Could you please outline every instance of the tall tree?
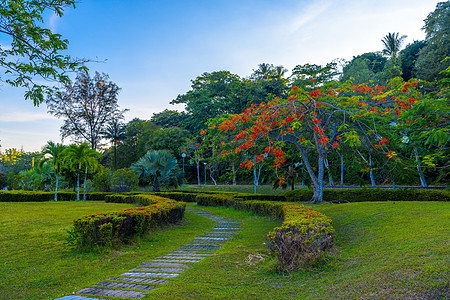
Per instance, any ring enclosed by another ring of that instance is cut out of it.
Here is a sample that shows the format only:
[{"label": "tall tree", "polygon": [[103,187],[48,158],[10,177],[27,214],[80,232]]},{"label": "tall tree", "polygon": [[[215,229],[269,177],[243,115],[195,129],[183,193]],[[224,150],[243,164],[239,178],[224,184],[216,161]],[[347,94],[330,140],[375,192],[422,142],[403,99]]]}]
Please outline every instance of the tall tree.
[{"label": "tall tree", "polygon": [[56,144],[52,141],[48,141],[46,145],[44,147],[42,152],[44,155],[48,155],[51,156],[42,160],[41,159],[40,165],[49,160],[52,166],[55,171],[55,177],[56,179],[54,201],[57,201],[58,183],[58,178],[59,172],[62,167],[63,163],[63,152],[65,149],[67,147],[59,143],[56,143]]},{"label": "tall tree", "polygon": [[403,43],[403,41],[407,38],[406,34],[400,37],[398,32],[396,33],[389,33],[382,39],[383,47],[382,53],[387,56],[394,60],[397,58],[398,54]]},{"label": "tall tree", "polygon": [[445,77],[441,72],[450,66],[450,60],[444,61],[445,57],[450,57],[450,1],[447,1],[438,3],[435,10],[429,14],[425,21],[424,29],[426,34],[425,40],[427,44],[420,52],[416,64],[417,74],[419,78],[429,81],[436,81]]},{"label": "tall tree", "polygon": [[125,140],[126,136],[126,128],[125,124],[121,122],[117,119],[112,119],[108,124],[103,132],[103,137],[111,141],[113,145],[114,151],[114,170],[117,170],[117,146],[120,142]]},{"label": "tall tree", "polygon": [[56,92],[48,97],[46,101],[47,106],[50,113],[59,118],[64,118],[64,123],[60,130],[63,138],[71,136],[77,141],[88,141],[92,149],[96,150],[99,145],[103,133],[108,123],[115,119],[122,119],[124,114],[127,110],[120,110],[117,97],[120,89],[116,84],[108,80],[108,75],[96,72],[92,79],[88,73],[83,72],[78,74],[76,81],[72,84],[66,84],[65,89]]},{"label": "tall tree", "polygon": [[[323,195],[326,154],[340,147],[341,140],[353,147],[366,143],[373,149],[382,152],[384,157],[390,159],[395,159],[396,154],[388,148],[389,140],[383,135],[394,118],[405,110],[410,109],[412,104],[419,100],[410,98],[398,88],[385,92],[386,88],[378,86],[357,85],[330,83],[309,92],[300,87],[292,87],[291,96],[287,99],[276,98],[266,104],[254,105],[247,109],[244,113],[236,115],[220,124],[219,130],[228,131],[240,131],[235,136],[235,141],[241,141],[241,146],[232,151],[237,153],[260,146],[261,141],[267,146],[262,153],[244,161],[243,165],[249,169],[254,166],[254,161],[258,162],[270,156],[273,160],[274,168],[278,168],[285,163],[285,143],[293,144],[298,150],[304,165],[311,179],[314,190],[312,202],[323,202]],[[318,158],[314,165],[310,159],[314,157]],[[413,88],[410,82],[405,88]],[[279,180],[284,182],[284,177]]]},{"label": "tall tree", "polygon": [[426,46],[426,41],[414,41],[413,43],[409,44],[400,52],[399,57],[401,61],[402,77],[406,82],[412,78],[416,78],[418,76],[416,75],[417,71],[415,65],[420,53],[421,49]]},{"label": "tall tree", "polygon": [[184,127],[193,133],[198,133],[201,129],[206,128],[205,124],[208,119],[226,113],[235,113],[236,107],[240,107],[237,97],[234,97],[234,92],[239,86],[241,81],[240,77],[227,71],[217,71],[210,73],[204,73],[192,81],[191,90],[182,95],[178,95],[176,99],[170,102],[172,104],[186,104],[186,116]]},{"label": "tall tree", "polygon": [[150,121],[163,128],[178,127],[183,128],[183,123],[186,117],[186,116],[185,112],[179,112],[175,110],[170,110],[166,109],[163,111],[158,113],[154,113],[151,118]]},{"label": "tall tree", "polygon": [[99,164],[98,161],[100,154],[94,150],[89,148],[88,143],[83,143],[78,146],[74,144],[71,145],[65,150],[63,154],[65,162],[71,169],[76,170],[77,174],[77,201],[81,200],[79,194],[80,182],[80,174],[84,167],[84,194],[83,201],[85,201],[85,194],[87,173],[90,168],[93,172],[97,169]]},{"label": "tall tree", "polygon": [[62,38],[60,34],[52,33],[50,29],[43,27],[44,16],[51,13],[59,17],[63,16],[64,9],[68,6],[75,7],[75,0],[63,0],[59,1],[49,0],[36,1],[32,0],[5,0],[0,2],[0,33],[10,37],[11,44],[0,46],[0,65],[6,76],[2,79],[7,83],[13,86],[26,88],[25,98],[33,101],[34,105],[38,105],[44,101],[44,94],[53,92],[53,88],[45,84],[38,83],[39,79],[61,82],[66,84],[70,81],[66,71],[77,71],[86,70],[84,63],[88,61],[84,59],[74,59],[68,55],[63,55],[62,52],[68,48],[68,40]]},{"label": "tall tree", "polygon": [[387,59],[377,52],[369,52],[355,57],[343,67],[342,76],[341,81],[346,81],[351,79],[354,84],[360,84],[373,81],[378,84],[378,76],[384,69]]}]

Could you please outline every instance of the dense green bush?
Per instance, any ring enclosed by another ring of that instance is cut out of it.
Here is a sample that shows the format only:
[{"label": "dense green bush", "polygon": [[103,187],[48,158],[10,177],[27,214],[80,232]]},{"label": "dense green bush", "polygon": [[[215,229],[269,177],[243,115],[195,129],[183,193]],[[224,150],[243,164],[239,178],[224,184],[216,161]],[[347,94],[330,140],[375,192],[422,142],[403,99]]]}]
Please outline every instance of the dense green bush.
[{"label": "dense green bush", "polygon": [[196,200],[198,205],[207,206],[234,206],[236,202],[234,199],[233,195],[227,195],[213,194],[215,195],[207,194],[199,194],[196,196]]},{"label": "dense green bush", "polygon": [[[341,203],[346,202],[358,202],[381,201],[450,201],[450,191],[442,190],[405,189],[395,189],[397,190],[374,188],[355,188],[353,189],[325,189],[323,196],[324,201]],[[291,191],[286,191],[284,195],[288,201],[295,201],[306,202],[311,200],[313,193],[312,189],[298,189]]]},{"label": "dense green bush", "polygon": [[[73,224],[73,228],[69,231],[71,243],[80,247],[109,246],[117,246],[122,243],[127,243],[134,237],[146,233],[149,229],[159,225],[170,223],[175,223],[183,218],[186,205],[186,203],[176,201],[152,195],[142,195],[132,196],[123,196],[124,199],[131,197],[137,202],[147,204],[143,207],[128,208],[119,212],[107,213],[98,213],[89,215],[75,220]],[[115,198],[110,196],[107,198]]]},{"label": "dense green bush", "polygon": [[330,218],[303,205],[296,203],[288,202],[243,200],[227,195],[214,195],[197,195],[197,204],[207,206],[225,206],[254,212],[263,215],[269,215],[276,216],[284,220],[282,226],[276,228],[271,232],[267,236],[269,250],[273,252],[277,258],[279,267],[284,270],[291,271],[298,268],[307,261],[314,261],[323,256],[325,252],[333,247],[334,239],[334,229]]},{"label": "dense green bush", "polygon": [[178,192],[158,192],[153,194],[178,201],[189,202],[196,202],[196,198],[197,194],[195,193],[186,193],[180,192],[176,191]]},{"label": "dense green bush", "polygon": [[[32,191],[0,191],[0,202],[37,202],[54,201],[54,192]],[[98,192],[93,192],[91,193],[86,193],[86,199],[90,201],[104,201],[106,196],[112,193]],[[58,193],[58,201],[76,201],[76,193],[72,192],[67,192],[63,191]]]}]

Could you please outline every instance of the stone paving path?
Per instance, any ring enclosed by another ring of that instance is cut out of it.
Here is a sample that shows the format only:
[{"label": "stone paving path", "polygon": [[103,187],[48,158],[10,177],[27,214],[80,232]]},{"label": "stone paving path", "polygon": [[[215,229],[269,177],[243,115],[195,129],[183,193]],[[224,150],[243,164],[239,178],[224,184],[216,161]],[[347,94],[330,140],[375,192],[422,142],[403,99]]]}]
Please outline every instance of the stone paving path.
[{"label": "stone paving path", "polygon": [[58,300],[99,300],[102,296],[127,298],[132,299],[141,299],[153,289],[157,289],[159,285],[167,283],[171,279],[182,275],[185,270],[192,264],[200,261],[204,259],[221,247],[222,243],[231,240],[236,233],[241,229],[241,224],[231,219],[218,216],[199,210],[187,208],[191,212],[201,215],[215,221],[215,227],[210,231],[193,239],[189,244],[181,246],[180,248],[165,255],[140,264],[139,266],[128,271],[117,277],[113,277],[87,288],[82,289],[78,291],[73,295],[55,299]]}]

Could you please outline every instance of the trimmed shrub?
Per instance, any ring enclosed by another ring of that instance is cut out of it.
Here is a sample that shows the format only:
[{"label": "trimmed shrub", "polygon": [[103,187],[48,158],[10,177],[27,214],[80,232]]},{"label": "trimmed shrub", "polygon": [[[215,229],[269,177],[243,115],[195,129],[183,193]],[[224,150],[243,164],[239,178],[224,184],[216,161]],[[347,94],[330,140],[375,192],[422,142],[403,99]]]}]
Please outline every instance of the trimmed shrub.
[{"label": "trimmed shrub", "polygon": [[[375,188],[354,188],[352,189],[325,189],[323,195],[324,201],[341,203],[344,202],[358,202],[381,201],[450,201],[450,191],[442,190],[405,189],[399,189],[395,190]],[[283,194],[288,201],[295,201],[306,202],[311,200],[313,193],[312,189],[297,189],[299,190],[287,191]]]},{"label": "trimmed shrub", "polygon": [[319,212],[314,211],[308,207],[297,203],[288,202],[262,201],[249,200],[245,201],[226,195],[197,195],[197,204],[207,206],[225,206],[248,211],[254,212],[261,215],[272,215],[283,219],[284,221],[281,227],[274,228],[267,236],[268,245],[269,249],[277,258],[280,269],[290,271],[296,270],[306,262],[317,260],[333,247],[334,239],[334,229],[332,226],[332,220],[327,216]]},{"label": "trimmed shrub", "polygon": [[[39,202],[54,201],[54,192],[32,191],[0,191],[0,202]],[[112,193],[94,192],[91,193],[86,193],[86,199],[90,201],[104,201],[106,196]],[[76,201],[76,193],[62,191],[58,193],[58,201]]]},{"label": "trimmed shrub", "polygon": [[132,197],[140,203],[146,203],[147,206],[130,208],[125,209],[119,212],[107,213],[98,213],[89,215],[78,219],[74,221],[72,230],[68,232],[72,238],[72,243],[80,247],[109,246],[116,246],[120,244],[129,242],[134,236],[138,236],[144,234],[151,228],[164,224],[177,222],[183,218],[186,205],[185,203],[172,200],[152,195],[137,195],[135,196],[123,196],[123,198]]},{"label": "trimmed shrub", "polygon": [[234,206],[235,202],[234,197],[231,195],[223,195],[217,194],[213,195],[207,194],[200,194],[196,196],[197,203],[198,205],[207,206]]},{"label": "trimmed shrub", "polygon": [[302,266],[305,262],[314,261],[324,256],[327,250],[333,247],[335,230],[332,226],[332,220],[327,216],[319,212],[314,211],[308,207],[294,203],[282,203],[284,217],[284,221],[281,227],[277,227],[267,235],[268,246],[271,251],[276,255],[280,269],[290,271],[295,270]]},{"label": "trimmed shrub", "polygon": [[238,193],[236,196],[236,198],[243,200],[254,200],[273,201],[287,201],[286,197],[283,195],[278,195],[260,194]]},{"label": "trimmed shrub", "polygon": [[196,198],[197,194],[195,193],[188,193],[180,192],[176,191],[178,192],[158,192],[153,194],[178,201],[189,202],[196,202]]}]

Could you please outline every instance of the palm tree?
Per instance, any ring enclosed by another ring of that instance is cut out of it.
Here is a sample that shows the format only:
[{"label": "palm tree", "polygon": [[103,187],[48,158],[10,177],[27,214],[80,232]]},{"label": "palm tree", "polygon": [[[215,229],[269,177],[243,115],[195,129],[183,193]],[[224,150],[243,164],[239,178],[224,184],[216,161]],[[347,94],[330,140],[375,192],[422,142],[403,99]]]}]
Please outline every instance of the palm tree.
[{"label": "palm tree", "polygon": [[45,155],[50,155],[50,157],[48,158],[44,158],[40,163],[40,167],[45,162],[50,161],[52,166],[55,171],[56,182],[55,186],[55,190],[54,201],[57,201],[58,182],[58,178],[59,170],[62,168],[63,164],[63,152],[65,149],[67,147],[59,143],[55,144],[53,141],[49,141],[48,140],[47,145],[44,146],[42,153]]},{"label": "palm tree", "polygon": [[383,54],[390,57],[392,59],[396,59],[399,51],[403,42],[407,37],[406,35],[399,37],[399,33],[398,32],[396,33],[388,33],[382,40],[384,47],[382,51]]},{"label": "palm tree", "polygon": [[117,146],[119,142],[125,140],[126,136],[126,131],[125,133],[126,125],[121,122],[117,119],[113,119],[106,127],[103,133],[104,138],[108,139],[112,142],[114,149],[114,170],[117,170]]},{"label": "palm tree", "polygon": [[177,187],[180,183],[180,172],[177,165],[177,161],[169,152],[162,150],[149,150],[146,154],[130,167],[135,172],[139,179],[140,184],[145,185],[149,184],[153,186],[153,191],[158,192],[161,186],[172,187]]},{"label": "palm tree", "polygon": [[86,185],[87,173],[88,169],[95,171],[98,167],[99,163],[97,158],[100,158],[100,154],[94,150],[90,148],[87,143],[83,143],[78,146],[74,144],[70,145],[64,152],[64,158],[67,165],[71,168],[77,171],[77,201],[79,201],[79,181],[80,173],[83,167],[85,168],[84,188],[83,190],[84,192],[83,201],[85,201],[85,189]]}]

